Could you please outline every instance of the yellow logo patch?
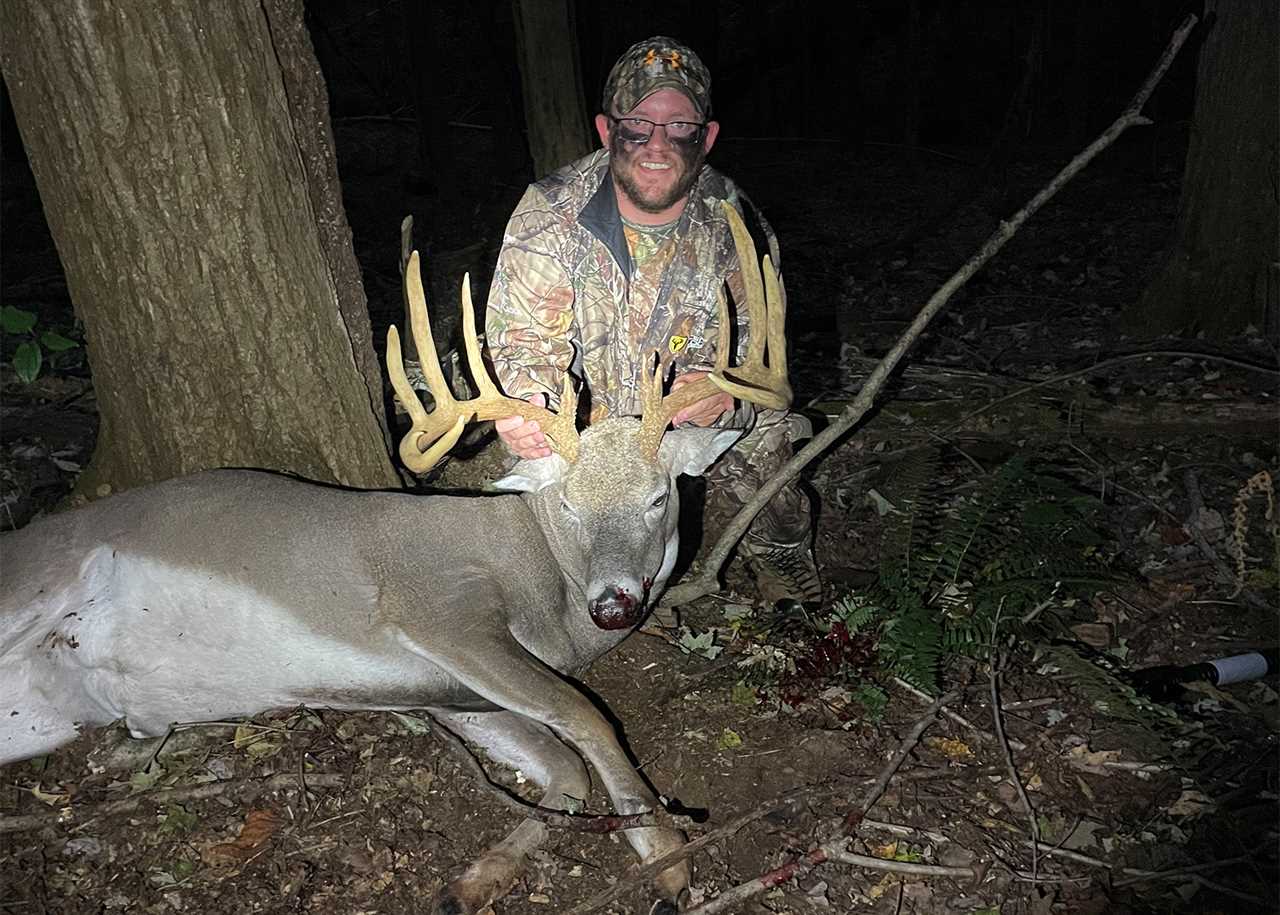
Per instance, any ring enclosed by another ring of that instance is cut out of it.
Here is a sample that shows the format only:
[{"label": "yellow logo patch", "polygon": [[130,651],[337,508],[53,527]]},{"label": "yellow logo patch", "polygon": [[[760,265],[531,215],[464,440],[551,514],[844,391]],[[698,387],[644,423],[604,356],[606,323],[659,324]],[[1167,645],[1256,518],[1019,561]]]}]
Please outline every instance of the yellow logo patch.
[{"label": "yellow logo patch", "polygon": [[669,353],[676,354],[682,351],[688,343],[688,337],[680,335],[673,335],[669,341]]}]

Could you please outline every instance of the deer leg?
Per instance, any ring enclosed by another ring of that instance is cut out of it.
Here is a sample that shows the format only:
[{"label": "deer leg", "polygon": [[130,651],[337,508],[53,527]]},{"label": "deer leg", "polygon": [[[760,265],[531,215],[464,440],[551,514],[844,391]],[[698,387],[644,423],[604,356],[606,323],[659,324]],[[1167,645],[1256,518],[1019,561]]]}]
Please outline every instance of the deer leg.
[{"label": "deer leg", "polygon": [[[491,760],[519,770],[544,790],[539,805],[564,810],[572,804],[572,799],[585,799],[590,789],[589,777],[582,758],[540,724],[510,712],[452,713],[432,710],[432,717],[451,732],[482,747]],[[548,830],[543,822],[527,818],[510,834],[467,868],[465,872],[446,886],[437,897],[433,911],[441,913],[473,913],[504,895],[526,867],[526,857],[546,841]]]},{"label": "deer leg", "polygon": [[[589,699],[526,650],[509,635],[470,630],[465,639],[455,639],[446,650],[431,647],[430,640],[415,638],[406,627],[401,634],[402,645],[454,676],[468,688],[494,704],[545,725],[561,738],[574,745],[596,770],[617,812],[626,814],[644,812],[659,806],[656,795],[638,774],[618,742],[614,729]],[[683,836],[672,828],[650,827],[626,830],[626,839],[646,862],[683,846]],[[654,881],[668,908],[684,896],[690,876],[687,860],[664,871]]]}]

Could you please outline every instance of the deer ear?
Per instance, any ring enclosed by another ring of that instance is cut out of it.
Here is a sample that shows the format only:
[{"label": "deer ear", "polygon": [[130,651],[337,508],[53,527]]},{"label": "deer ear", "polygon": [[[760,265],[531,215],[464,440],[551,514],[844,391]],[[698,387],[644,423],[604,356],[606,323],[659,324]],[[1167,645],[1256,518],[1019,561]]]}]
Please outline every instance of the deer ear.
[{"label": "deer ear", "polygon": [[711,428],[683,427],[669,430],[665,434],[659,448],[659,461],[674,476],[685,474],[692,476],[700,476],[730,447],[742,436],[743,430],[728,430]]},{"label": "deer ear", "polygon": [[562,481],[568,465],[564,458],[556,452],[547,457],[519,461],[508,475],[494,482],[492,486],[497,489],[516,492],[535,492]]}]

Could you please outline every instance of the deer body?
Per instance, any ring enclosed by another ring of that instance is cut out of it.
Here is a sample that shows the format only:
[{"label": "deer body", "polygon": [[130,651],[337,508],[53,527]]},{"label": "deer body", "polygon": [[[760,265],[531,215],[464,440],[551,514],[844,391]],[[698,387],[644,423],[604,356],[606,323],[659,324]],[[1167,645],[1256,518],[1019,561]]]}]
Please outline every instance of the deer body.
[{"label": "deer body", "polygon": [[[593,468],[585,458],[563,484],[513,474],[506,484],[535,489],[518,495],[432,496],[340,490],[253,471],[213,471],[164,482],[46,519],[0,539],[4,581],[0,614],[0,763],[44,753],[76,737],[80,728],[124,719],[135,737],[163,735],[173,722],[231,718],[299,704],[348,709],[490,710],[510,707],[443,661],[467,645],[504,642],[531,667],[576,676],[621,640],[640,617],[617,629],[600,628],[587,610],[592,579],[598,592],[625,578],[650,581],[653,595],[661,589],[678,549],[673,475],[651,471],[629,503],[625,480],[615,479],[608,495],[616,511],[590,518],[594,531],[562,506],[575,474]],[[655,486],[668,498],[642,547],[594,564],[582,549],[583,536],[622,540],[621,527],[634,528],[650,507]],[[606,464],[616,463],[617,436],[601,425],[594,435]],[[736,434],[687,430],[718,455]]]},{"label": "deer body", "polygon": [[[161,483],[42,520],[0,539],[4,586],[0,596],[0,763],[45,753],[77,737],[81,728],[124,719],[134,737],[162,736],[173,722],[228,719],[299,704],[355,710],[426,709],[445,726],[485,747],[496,760],[521,767],[548,790],[544,802],[561,808],[590,793],[584,768],[565,740],[594,765],[617,810],[626,814],[652,809],[658,802],[619,746],[612,727],[586,697],[560,675],[575,676],[624,638],[665,583],[678,549],[676,475],[704,470],[739,434],[716,430],[676,430],[664,441],[661,454],[644,462],[635,445],[638,421],[618,418],[584,431],[580,458],[570,467],[558,456],[523,463],[502,483],[523,493],[491,496],[433,496],[340,490],[255,471],[211,471]],[[475,911],[509,883],[546,828],[530,820],[450,886],[438,911]],[[668,851],[680,842],[670,829],[629,830],[628,837],[645,858]],[[687,870],[676,867],[664,895],[675,899],[687,881]]]},{"label": "deer body", "polygon": [[456,633],[461,626],[513,632],[523,646],[551,668],[576,674],[620,638],[568,613],[567,587],[526,496],[476,498],[345,492],[254,472],[218,471],[163,483],[33,525],[3,539],[5,592],[0,611],[1,761],[43,753],[76,736],[78,724],[100,725],[124,718],[135,737],[163,735],[172,722],[225,719],[298,704],[346,708],[481,707],[488,704],[408,643],[426,630]]}]

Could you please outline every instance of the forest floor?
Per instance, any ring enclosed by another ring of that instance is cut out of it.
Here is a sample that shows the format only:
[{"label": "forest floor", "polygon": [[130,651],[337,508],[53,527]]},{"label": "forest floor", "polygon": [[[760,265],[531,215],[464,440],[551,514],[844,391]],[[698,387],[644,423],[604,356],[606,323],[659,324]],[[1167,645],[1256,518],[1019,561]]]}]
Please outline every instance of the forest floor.
[{"label": "forest floor", "polygon": [[[1180,157],[1137,142],[1108,153],[1036,217],[942,314],[881,398],[878,412],[805,472],[819,506],[817,549],[831,604],[784,620],[760,605],[736,562],[724,593],[683,608],[679,632],[633,636],[589,670],[585,684],[612,712],[634,757],[660,793],[696,814],[691,839],[754,812],[757,816],[693,856],[695,902],[767,872],[834,838],[896,748],[910,752],[854,832],[854,852],[955,870],[927,877],[834,862],[807,868],[730,912],[1273,912],[1277,910],[1277,697],[1274,678],[1217,689],[1201,685],[1160,707],[1107,705],[1090,675],[1065,668],[1040,629],[1004,655],[989,638],[942,658],[938,686],[963,693],[918,741],[908,737],[929,703],[895,681],[848,615],[851,595],[870,596],[901,518],[929,499],[953,520],[1014,455],[1085,495],[1106,583],[1057,591],[1038,622],[1125,670],[1205,660],[1277,644],[1276,524],[1257,495],[1234,524],[1237,496],[1262,470],[1277,474],[1276,350],[1257,334],[1225,342],[1123,336],[1118,318],[1156,268],[1176,214]],[[301,709],[179,732],[158,756],[109,730],[90,733],[54,755],[0,770],[0,913],[410,912],[517,821],[423,717]],[[724,141],[714,160],[761,204],[783,243],[797,403],[820,424],[838,414],[920,306],[995,226],[1048,180],[1071,151],[1041,150],[995,172],[961,150],[913,155],[896,147]],[[9,524],[22,523],[63,496],[91,453],[96,413],[90,376],[73,350],[28,385],[14,378],[6,353],[0,414],[0,481]],[[646,897],[622,837],[556,830],[523,879],[493,909],[506,915],[567,911],[610,886],[624,891],[600,911],[646,912]],[[393,166],[352,177],[347,199],[378,338],[399,312],[397,228],[405,193]],[[70,326],[68,297],[47,232],[11,182],[6,189],[3,303],[37,309],[43,326]],[[489,234],[452,246],[483,290],[505,214],[521,189],[497,186],[475,218]],[[987,571],[1018,550],[985,527]],[[993,656],[1001,665],[998,737],[989,684]],[[1244,542],[1245,589],[1237,593],[1233,532]],[[1005,750],[1035,812],[1024,809]],[[1048,850],[1031,853],[1032,820]],[[925,487],[896,496],[913,473]],[[588,809],[608,811],[598,792]]]}]

